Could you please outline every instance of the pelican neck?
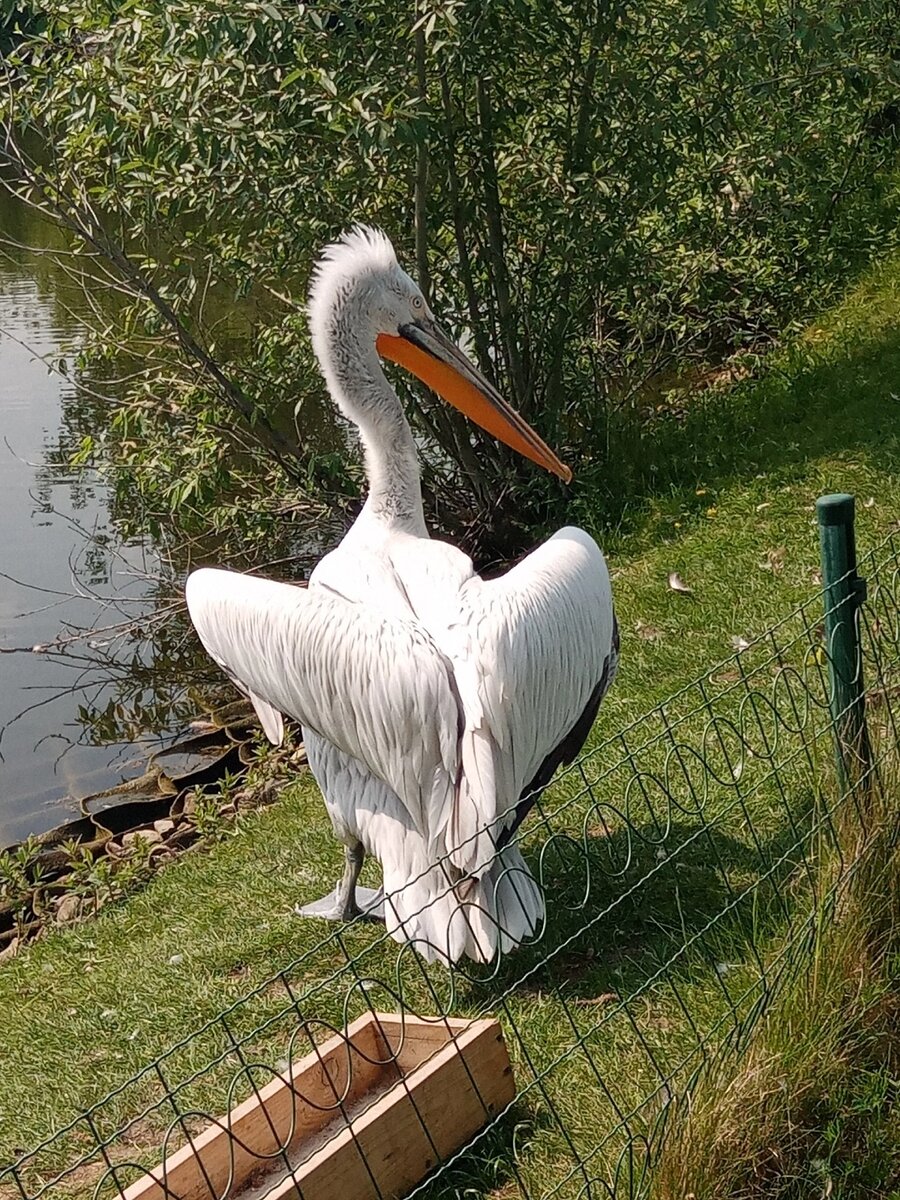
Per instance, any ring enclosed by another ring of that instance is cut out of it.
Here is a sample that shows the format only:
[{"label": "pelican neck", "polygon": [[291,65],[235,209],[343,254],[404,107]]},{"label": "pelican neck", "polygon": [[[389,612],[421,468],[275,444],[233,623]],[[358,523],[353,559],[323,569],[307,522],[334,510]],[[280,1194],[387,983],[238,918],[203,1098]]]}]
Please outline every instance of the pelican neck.
[{"label": "pelican neck", "polygon": [[329,340],[330,363],[325,375],[337,406],[358,430],[368,482],[368,494],[362,511],[368,519],[388,529],[427,537],[424,520],[418,455],[410,427],[399,398],[385,375],[373,340],[364,342],[357,336],[345,338]]}]

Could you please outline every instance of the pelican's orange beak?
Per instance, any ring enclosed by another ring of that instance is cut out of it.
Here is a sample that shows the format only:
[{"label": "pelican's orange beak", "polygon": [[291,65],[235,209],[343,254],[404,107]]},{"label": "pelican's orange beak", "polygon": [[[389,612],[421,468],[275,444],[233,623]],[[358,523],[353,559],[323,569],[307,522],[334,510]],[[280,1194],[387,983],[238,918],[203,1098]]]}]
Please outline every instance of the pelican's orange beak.
[{"label": "pelican's orange beak", "polygon": [[375,344],[382,357],[406,368],[440,396],[493,436],[521,454],[552,472],[568,483],[573,475],[538,435],[483,376],[460,349],[443,334],[431,320],[411,322],[401,327],[398,336],[380,334]]}]

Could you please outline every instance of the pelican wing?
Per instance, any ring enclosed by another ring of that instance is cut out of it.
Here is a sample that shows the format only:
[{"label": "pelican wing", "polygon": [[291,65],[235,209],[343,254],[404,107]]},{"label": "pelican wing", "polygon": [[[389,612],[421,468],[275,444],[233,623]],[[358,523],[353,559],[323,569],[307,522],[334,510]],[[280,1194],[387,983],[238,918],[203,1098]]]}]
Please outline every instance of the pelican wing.
[{"label": "pelican wing", "polygon": [[190,617],[208,654],[253,701],[270,740],[281,740],[281,714],[289,715],[364,765],[398,795],[429,845],[443,830],[450,816],[458,772],[460,715],[449,664],[430,637],[415,621],[383,616],[326,589],[308,589],[227,571],[205,568],[191,573],[185,589]]},{"label": "pelican wing", "polygon": [[527,803],[532,784],[545,785],[556,766],[575,757],[588,732],[598,705],[616,670],[618,645],[609,574],[601,549],[582,529],[562,529],[502,577],[485,582],[474,576],[461,590],[459,619],[439,641],[452,661],[464,714],[461,782],[447,832],[448,848],[459,868],[481,874],[523,815],[519,803]]}]

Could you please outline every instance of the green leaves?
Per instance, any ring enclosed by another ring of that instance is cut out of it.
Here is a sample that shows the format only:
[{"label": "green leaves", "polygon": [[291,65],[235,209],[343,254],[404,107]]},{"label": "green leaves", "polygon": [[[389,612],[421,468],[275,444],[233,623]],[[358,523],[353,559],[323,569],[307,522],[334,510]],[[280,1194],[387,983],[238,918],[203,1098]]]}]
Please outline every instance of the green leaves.
[{"label": "green leaves", "polygon": [[[866,133],[866,120],[898,96],[890,0],[863,3],[705,0],[550,6],[536,0],[423,0],[400,9],[393,3],[303,5],[235,0],[134,0],[111,7],[103,0],[48,0],[46,30],[18,49],[15,105],[0,100],[0,118],[43,135],[55,187],[68,196],[92,195],[124,243],[161,259],[157,274],[187,321],[205,325],[214,294],[218,321],[235,330],[221,344],[226,367],[253,381],[254,401],[276,422],[289,422],[298,394],[320,391],[299,309],[317,248],[356,218],[383,224],[409,267],[416,261],[415,212],[421,217],[437,308],[454,333],[468,332],[483,367],[566,458],[592,464],[593,480],[615,502],[634,470],[614,443],[620,394],[640,395],[640,380],[771,337],[800,316],[873,238],[873,199],[894,153],[890,137]],[[414,417],[441,451],[426,457],[426,483],[431,493],[459,498],[440,509],[444,527],[469,537],[474,517],[513,481],[524,499],[514,538],[565,505],[564,492],[484,438],[466,455],[470,431],[413,399]],[[137,464],[155,478],[154,454],[183,477],[167,494],[176,509],[214,505],[235,482],[203,439],[227,441],[228,415],[200,433],[213,404],[191,373],[167,358],[167,367],[187,401],[166,421],[194,451],[191,468],[157,447],[158,433],[142,414]],[[344,485],[328,462],[344,449],[324,416],[320,444],[308,438],[309,486],[335,498]],[[272,478],[256,459],[242,468],[240,489],[254,493],[253,469],[272,487]],[[161,334],[141,314],[143,335]],[[122,310],[121,329],[136,327]]]}]

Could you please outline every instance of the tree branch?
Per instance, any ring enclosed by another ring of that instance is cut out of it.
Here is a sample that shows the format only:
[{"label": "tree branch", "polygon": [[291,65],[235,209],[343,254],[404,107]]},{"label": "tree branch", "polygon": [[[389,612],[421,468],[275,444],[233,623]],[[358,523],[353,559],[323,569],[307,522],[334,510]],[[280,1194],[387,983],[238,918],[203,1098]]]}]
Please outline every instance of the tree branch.
[{"label": "tree branch", "polygon": [[[431,303],[431,280],[428,259],[427,218],[428,168],[428,146],[426,137],[420,136],[417,141],[416,155],[415,202],[415,237],[418,283],[427,303]],[[427,105],[426,44],[424,27],[420,23],[415,32],[416,85],[420,116],[424,117]]]},{"label": "tree branch", "polygon": [[460,190],[457,166],[457,148],[452,101],[447,73],[443,73],[440,79],[448,153],[448,187],[451,204],[459,270],[465,292],[473,336],[481,367],[489,376],[493,375],[493,365],[490,357],[488,340],[485,334],[472,272],[471,259],[467,242],[464,216],[460,199]]},{"label": "tree branch", "polygon": [[505,256],[502,214],[494,150],[493,112],[487,82],[480,74],[476,80],[476,92],[481,140],[483,184],[488,231],[488,245],[505,357],[517,402],[524,407],[527,401],[528,389],[517,347],[515,323],[510,294],[509,277]]},{"label": "tree branch", "polygon": [[[65,195],[30,164],[7,128],[5,139],[5,148],[19,181],[35,192],[41,202],[15,193],[33,207],[50,214],[62,225],[80,238],[98,254],[113,266],[132,294],[149,301],[166,323],[185,356],[198,374],[212,380],[222,398],[247,424],[256,440],[280,466],[293,482],[300,482],[305,476],[296,461],[301,457],[300,447],[285,438],[237,384],[227,376],[205,347],[194,336],[156,286],[131,260],[124,249],[109,236],[85,195],[74,198]],[[12,188],[8,181],[3,185]]]}]

